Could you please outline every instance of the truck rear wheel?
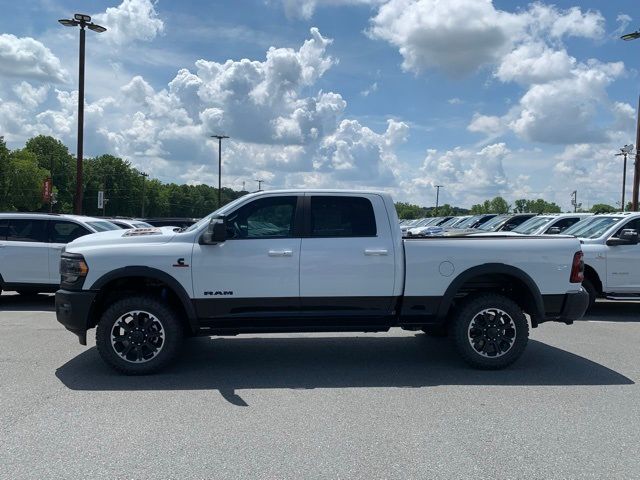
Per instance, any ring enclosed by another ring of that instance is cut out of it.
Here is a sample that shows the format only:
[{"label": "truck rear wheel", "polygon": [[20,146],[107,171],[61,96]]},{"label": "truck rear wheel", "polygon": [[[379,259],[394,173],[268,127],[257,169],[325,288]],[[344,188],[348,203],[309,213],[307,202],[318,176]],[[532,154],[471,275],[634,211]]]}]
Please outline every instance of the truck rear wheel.
[{"label": "truck rear wheel", "polygon": [[512,299],[496,294],[484,294],[479,296],[471,297],[463,303],[453,318],[451,333],[458,352],[467,363],[476,368],[483,369],[499,369],[504,368],[518,359],[527,345],[529,332],[528,323],[521,308]]},{"label": "truck rear wheel", "polygon": [[143,375],[156,372],[168,365],[178,354],[183,338],[183,329],[175,313],[165,304],[152,296],[134,296],[115,301],[103,314],[96,328],[96,344],[98,351],[105,362],[119,372],[129,375]]}]

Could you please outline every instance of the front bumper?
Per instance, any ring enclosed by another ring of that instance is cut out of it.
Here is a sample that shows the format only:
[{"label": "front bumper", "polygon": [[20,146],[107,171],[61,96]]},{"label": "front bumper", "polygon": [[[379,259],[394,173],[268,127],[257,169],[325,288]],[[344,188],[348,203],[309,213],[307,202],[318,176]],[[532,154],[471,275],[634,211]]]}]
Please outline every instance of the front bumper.
[{"label": "front bumper", "polygon": [[88,291],[80,291],[58,290],[55,296],[56,315],[58,322],[62,324],[65,328],[78,336],[80,344],[86,345],[86,333],[89,327],[91,308],[98,292]]}]

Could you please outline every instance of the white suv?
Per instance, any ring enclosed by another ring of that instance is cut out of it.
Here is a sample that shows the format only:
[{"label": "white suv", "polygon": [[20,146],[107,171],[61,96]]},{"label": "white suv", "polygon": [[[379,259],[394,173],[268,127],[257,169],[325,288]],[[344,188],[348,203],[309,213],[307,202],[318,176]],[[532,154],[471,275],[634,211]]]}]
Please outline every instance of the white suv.
[{"label": "white suv", "polygon": [[79,237],[96,232],[120,229],[115,225],[103,219],[82,216],[34,213],[0,213],[0,290],[12,290],[22,294],[56,291],[60,283],[59,264],[61,252],[66,244]]}]

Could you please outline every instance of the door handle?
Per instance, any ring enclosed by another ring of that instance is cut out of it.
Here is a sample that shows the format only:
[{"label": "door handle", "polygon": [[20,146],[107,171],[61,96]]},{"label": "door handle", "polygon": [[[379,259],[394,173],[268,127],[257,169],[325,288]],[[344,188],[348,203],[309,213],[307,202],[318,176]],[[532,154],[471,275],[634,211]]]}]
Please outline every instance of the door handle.
[{"label": "door handle", "polygon": [[291,250],[268,250],[268,255],[272,257],[289,257],[293,255],[293,251]]},{"label": "door handle", "polygon": [[388,255],[388,250],[386,249],[365,249],[364,254],[368,256],[381,256]]}]

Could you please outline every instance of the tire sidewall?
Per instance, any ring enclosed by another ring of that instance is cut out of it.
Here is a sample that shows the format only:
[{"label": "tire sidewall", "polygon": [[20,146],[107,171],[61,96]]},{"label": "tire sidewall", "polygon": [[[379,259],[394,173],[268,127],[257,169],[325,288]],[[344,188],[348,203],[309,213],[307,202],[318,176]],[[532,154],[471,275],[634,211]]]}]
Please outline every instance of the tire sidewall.
[{"label": "tire sidewall", "polygon": [[[183,338],[183,329],[176,316],[175,312],[160,300],[153,297],[135,296],[118,300],[105,310],[97,326],[96,333],[96,346],[101,356],[106,363],[122,373],[130,375],[141,375],[153,373],[167,366],[177,355],[181,346]],[[149,312],[158,318],[162,324],[165,334],[163,348],[154,358],[142,363],[129,362],[116,353],[111,343],[111,331],[116,321],[123,315],[134,310],[140,310]]]},{"label": "tire sidewall", "polygon": [[[512,299],[496,294],[487,294],[471,298],[465,301],[457,313],[452,326],[453,339],[459,353],[465,361],[476,368],[487,369],[498,369],[506,367],[516,361],[522,354],[528,342],[529,329],[528,322],[522,310]],[[469,326],[474,317],[484,309],[496,308],[504,311],[512,318],[516,331],[516,337],[514,343],[509,351],[500,357],[486,357],[476,352],[469,342],[468,335]]]}]

